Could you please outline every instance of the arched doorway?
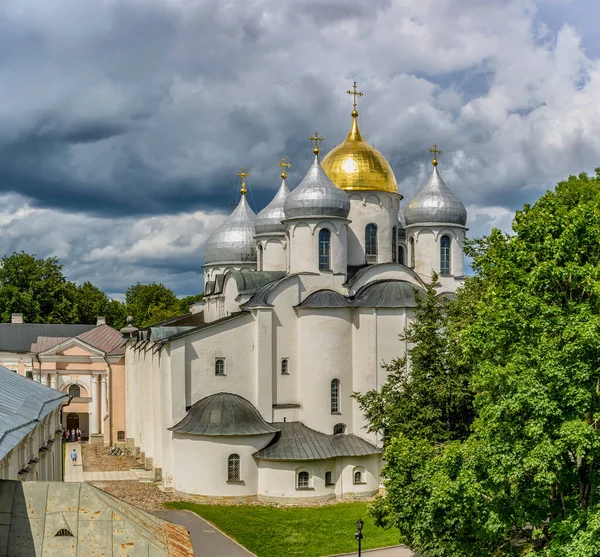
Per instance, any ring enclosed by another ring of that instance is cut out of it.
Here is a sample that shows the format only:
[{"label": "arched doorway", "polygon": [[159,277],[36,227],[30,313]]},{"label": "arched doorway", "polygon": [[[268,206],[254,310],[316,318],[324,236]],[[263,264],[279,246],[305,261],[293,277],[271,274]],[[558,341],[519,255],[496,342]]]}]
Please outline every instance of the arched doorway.
[{"label": "arched doorway", "polygon": [[76,413],[69,413],[67,416],[67,422],[66,424],[67,430],[78,429],[79,427],[79,415]]}]

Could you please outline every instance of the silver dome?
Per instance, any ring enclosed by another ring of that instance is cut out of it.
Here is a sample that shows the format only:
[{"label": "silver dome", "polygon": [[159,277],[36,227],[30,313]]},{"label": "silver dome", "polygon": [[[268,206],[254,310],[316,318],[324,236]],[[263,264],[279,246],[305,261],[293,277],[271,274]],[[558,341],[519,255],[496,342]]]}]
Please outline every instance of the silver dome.
[{"label": "silver dome", "polygon": [[226,221],[211,233],[205,244],[204,252],[206,264],[219,263],[256,262],[256,251],[254,223],[256,216],[247,203],[245,195],[242,195],[241,201]]},{"label": "silver dome", "polygon": [[286,199],[290,193],[290,191],[286,184],[285,178],[283,178],[282,183],[277,193],[270,203],[262,210],[258,214],[254,224],[255,234],[285,233],[285,225],[281,224],[285,216],[283,208]]},{"label": "silver dome", "polygon": [[316,155],[314,163],[300,184],[289,194],[284,203],[285,218],[314,217],[337,217],[346,218],[350,210],[350,203],[348,195],[334,184],[327,176],[320,165]]},{"label": "silver dome", "polygon": [[451,192],[442,179],[436,166],[434,166],[432,174],[429,180],[422,190],[410,201],[404,211],[406,225],[425,223],[439,223],[456,224],[464,226],[466,224],[467,216],[466,208],[460,200]]}]

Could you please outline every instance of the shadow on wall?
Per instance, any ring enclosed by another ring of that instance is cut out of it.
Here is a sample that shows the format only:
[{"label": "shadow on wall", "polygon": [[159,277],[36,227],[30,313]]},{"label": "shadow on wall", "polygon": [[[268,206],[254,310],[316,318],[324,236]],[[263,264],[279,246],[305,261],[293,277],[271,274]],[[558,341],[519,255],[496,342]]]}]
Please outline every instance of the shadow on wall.
[{"label": "shadow on wall", "polygon": [[[0,557],[18,557],[29,556],[34,557],[40,554],[44,531],[45,516],[34,518],[28,515],[28,506],[24,491],[22,482],[0,480]],[[36,541],[40,550],[36,552]]]}]

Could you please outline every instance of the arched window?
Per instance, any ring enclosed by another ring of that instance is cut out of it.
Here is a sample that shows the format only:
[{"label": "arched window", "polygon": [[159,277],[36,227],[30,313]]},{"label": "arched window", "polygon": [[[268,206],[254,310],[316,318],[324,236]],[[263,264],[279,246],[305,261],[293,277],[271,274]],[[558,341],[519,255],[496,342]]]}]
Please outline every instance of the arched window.
[{"label": "arched window", "polygon": [[342,423],[339,423],[334,426],[333,431],[334,435],[338,434],[342,434],[345,433],[346,425]]},{"label": "arched window", "polygon": [[392,229],[392,261],[393,263],[397,263],[397,228],[394,226]]},{"label": "arched window", "polygon": [[405,251],[403,246],[398,246],[398,263],[405,265]]},{"label": "arched window", "polygon": [[289,361],[287,358],[283,358],[281,361],[281,374],[289,374]]},{"label": "arched window", "polygon": [[450,275],[451,245],[451,240],[449,236],[445,235],[441,237],[440,244],[440,275]]},{"label": "arched window", "polygon": [[263,270],[263,248],[262,244],[259,244],[258,247],[258,270],[261,271]]},{"label": "arched window", "polygon": [[412,236],[409,241],[410,251],[410,267],[413,268],[415,267],[415,244],[414,239]]},{"label": "arched window", "polygon": [[354,484],[361,484],[362,482],[362,473],[360,470],[356,470],[354,473]]},{"label": "arched window", "polygon": [[228,481],[240,481],[240,458],[238,454],[231,454],[228,458]]},{"label": "arched window", "polygon": [[65,528],[60,528],[55,535],[55,537],[74,537],[71,531]]},{"label": "arched window", "polygon": [[331,382],[331,414],[339,413],[339,397],[340,381],[337,379],[333,379]]},{"label": "arched window", "polygon": [[331,266],[330,261],[330,252],[331,234],[328,229],[321,229],[319,233],[319,270],[330,270]]},{"label": "arched window", "polygon": [[69,397],[70,396],[74,398],[77,398],[81,396],[81,390],[79,386],[80,385],[71,385],[68,390]]},{"label": "arched window", "polygon": [[215,375],[218,376],[225,376],[225,360],[222,358],[217,358],[215,361]]},{"label": "arched window", "polygon": [[331,471],[327,471],[325,474],[325,484],[326,486],[330,486],[333,485],[332,478],[332,473]]},{"label": "arched window", "polygon": [[300,490],[301,489],[309,488],[309,474],[307,471],[303,471],[298,473],[297,482],[297,486]]},{"label": "arched window", "polygon": [[366,226],[365,231],[365,247],[366,259],[367,263],[377,263],[377,226],[371,223]]}]

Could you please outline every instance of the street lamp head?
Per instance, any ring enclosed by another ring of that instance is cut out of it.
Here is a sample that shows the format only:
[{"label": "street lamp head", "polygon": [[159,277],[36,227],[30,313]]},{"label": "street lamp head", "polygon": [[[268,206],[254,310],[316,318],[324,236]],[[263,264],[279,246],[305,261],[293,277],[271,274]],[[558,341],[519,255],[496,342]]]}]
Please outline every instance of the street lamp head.
[{"label": "street lamp head", "polygon": [[359,519],[356,524],[356,526],[359,532],[362,531],[363,525],[364,527],[364,523],[359,517]]}]

